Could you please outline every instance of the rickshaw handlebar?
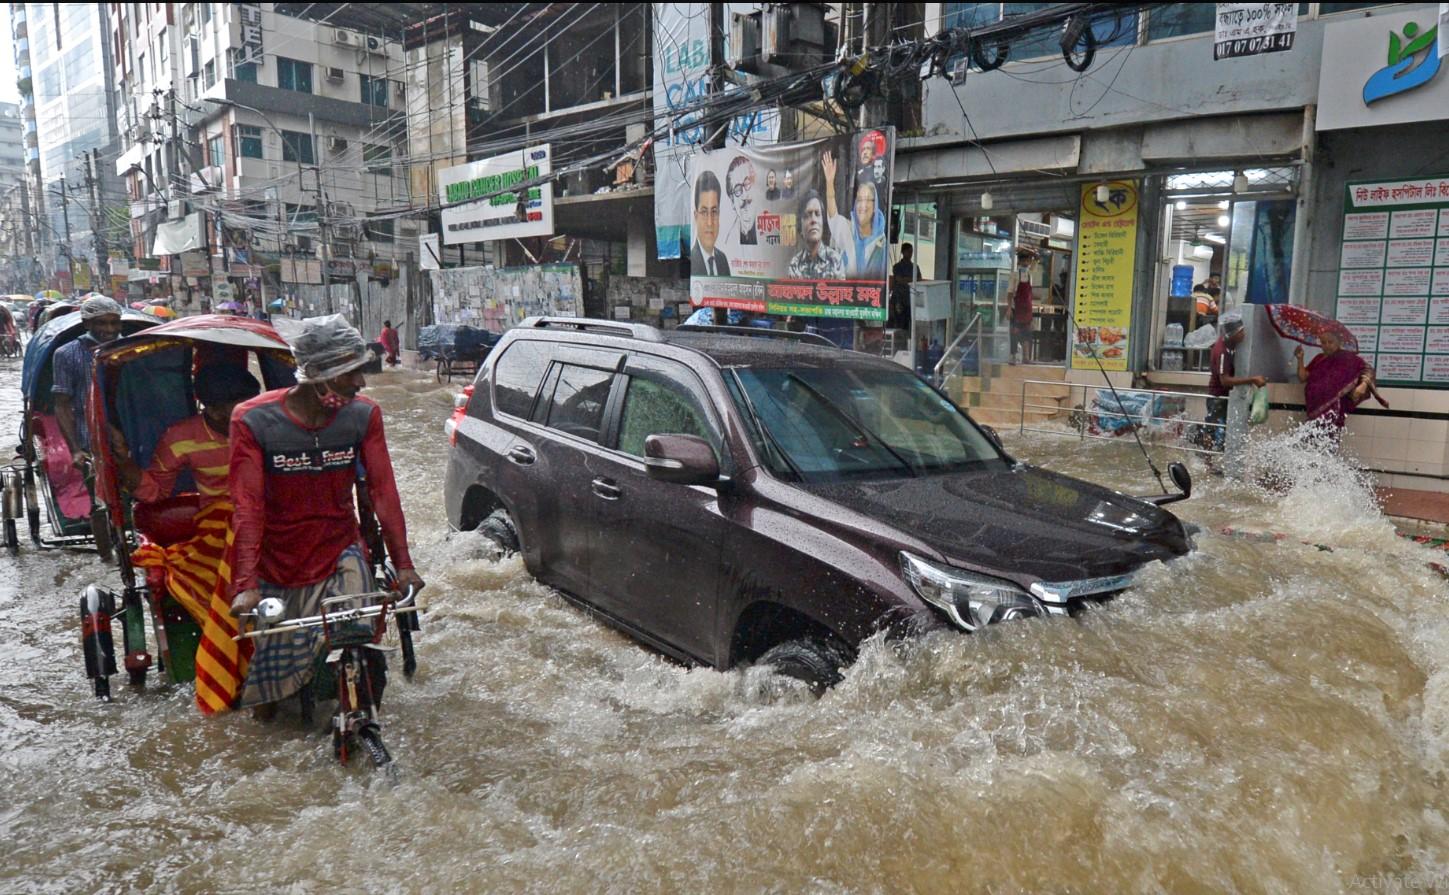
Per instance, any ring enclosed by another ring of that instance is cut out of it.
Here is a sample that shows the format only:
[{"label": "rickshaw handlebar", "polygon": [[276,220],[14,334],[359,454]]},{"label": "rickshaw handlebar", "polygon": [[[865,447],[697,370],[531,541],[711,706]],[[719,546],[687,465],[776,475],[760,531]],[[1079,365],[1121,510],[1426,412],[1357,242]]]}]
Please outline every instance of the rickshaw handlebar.
[{"label": "rickshaw handlebar", "polygon": [[[321,602],[322,613],[318,615],[286,620],[273,625],[255,628],[237,635],[234,640],[254,639],[312,628],[373,619],[389,612],[396,615],[418,612],[420,608],[415,602],[415,589],[410,585],[404,595],[398,598],[394,591],[377,591],[354,594],[347,594],[324,598]],[[374,601],[369,604],[331,611],[329,607],[359,601]],[[258,614],[254,611],[242,614],[239,618],[260,621]]]}]

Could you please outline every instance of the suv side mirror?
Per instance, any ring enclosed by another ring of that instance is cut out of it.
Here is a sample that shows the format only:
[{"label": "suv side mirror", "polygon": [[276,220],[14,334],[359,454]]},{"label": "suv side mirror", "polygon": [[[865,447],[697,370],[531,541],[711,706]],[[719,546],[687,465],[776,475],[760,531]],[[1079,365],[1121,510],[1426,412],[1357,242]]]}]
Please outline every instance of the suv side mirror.
[{"label": "suv side mirror", "polygon": [[654,434],[645,439],[645,463],[648,475],[653,479],[680,484],[712,484],[718,482],[720,475],[719,464],[713,448],[706,440],[697,436],[680,434]]}]

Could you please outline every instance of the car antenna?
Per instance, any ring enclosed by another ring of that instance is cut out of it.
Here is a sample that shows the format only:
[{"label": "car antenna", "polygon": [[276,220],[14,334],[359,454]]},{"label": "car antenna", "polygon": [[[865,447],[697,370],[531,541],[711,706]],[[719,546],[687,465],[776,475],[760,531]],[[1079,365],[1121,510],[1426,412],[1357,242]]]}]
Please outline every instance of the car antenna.
[{"label": "car antenna", "polygon": [[[1166,486],[1161,473],[1140,439],[1136,422],[1129,420],[1128,424],[1137,445],[1164,494],[1172,493]],[[1107,374],[1095,346],[1090,353],[1117,403],[1118,409],[1123,417],[1127,419],[1127,410],[1110,378]],[[1071,321],[1073,329],[1080,333],[1080,328],[1073,317]]]}]

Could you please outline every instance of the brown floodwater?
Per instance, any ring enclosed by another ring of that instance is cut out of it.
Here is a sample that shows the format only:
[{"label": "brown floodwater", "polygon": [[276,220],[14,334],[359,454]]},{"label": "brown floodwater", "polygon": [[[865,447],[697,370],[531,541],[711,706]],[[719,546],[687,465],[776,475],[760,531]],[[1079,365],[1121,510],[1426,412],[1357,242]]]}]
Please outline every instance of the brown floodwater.
[{"label": "brown floodwater", "polygon": [[[1322,892],[1448,888],[1449,587],[1425,567],[1431,551],[1396,538],[1363,480],[1284,437],[1255,446],[1251,468],[1278,472],[1275,489],[1217,479],[1194,461],[1199,494],[1177,511],[1205,529],[1192,556],[1152,571],[1119,599],[1078,619],[1008,624],[976,636],[942,634],[904,643],[871,643],[840,685],[818,702],[761,670],[687,670],[635,646],[532,580],[517,560],[494,561],[475,536],[447,533],[440,495],[452,390],[410,373],[374,377],[368,393],[383,405],[419,570],[429,582],[416,680],[392,679],[384,734],[400,765],[395,785],[360,762],[342,768],[332,758],[329,738],[288,718],[266,725],[243,715],[203,719],[188,687],[130,690],[117,679],[114,703],[95,702],[82,670],[76,604],[85,583],[118,579],[92,555],[24,549],[0,565],[0,892],[436,891],[799,892]],[[1132,445],[1006,434],[1018,456],[1125,490],[1147,490],[1150,477]],[[18,420],[18,362],[0,368],[0,443],[8,456]],[[1225,526],[1287,534],[1281,543],[1261,543],[1214,533]]]}]

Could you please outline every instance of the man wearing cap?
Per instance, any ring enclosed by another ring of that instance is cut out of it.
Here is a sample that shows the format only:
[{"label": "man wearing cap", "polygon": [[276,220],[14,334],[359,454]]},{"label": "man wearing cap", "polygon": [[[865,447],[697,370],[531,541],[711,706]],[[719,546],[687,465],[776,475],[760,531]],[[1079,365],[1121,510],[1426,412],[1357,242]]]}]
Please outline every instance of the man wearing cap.
[{"label": "man wearing cap", "polygon": [[1208,438],[1214,447],[1219,448],[1223,445],[1229,392],[1234,386],[1251,384],[1261,388],[1266,385],[1266,379],[1262,375],[1241,377],[1235,374],[1235,352],[1245,337],[1245,330],[1240,311],[1232,310],[1223,315],[1220,321],[1220,334],[1212,348],[1210,360],[1211,365],[1208,406],[1205,421],[1209,425]]},{"label": "man wearing cap", "polygon": [[[361,369],[372,357],[360,334],[340,314],[302,320],[278,319],[276,330],[291,345],[297,364],[297,385],[268,392],[238,406],[232,415],[229,487],[236,505],[233,615],[252,610],[264,596],[283,600],[287,618],[316,615],[325,596],[372,591],[371,573],[355,510],[354,491],[359,463],[365,473],[368,493],[401,588],[424,586],[409,556],[405,523],[387,448],[380,407],[357,393],[366,385]],[[256,647],[239,702],[241,706],[267,706],[292,695],[309,683],[322,640],[311,630],[268,638]]]},{"label": "man wearing cap", "polygon": [[52,391],[57,423],[72,455],[74,465],[81,468],[89,459],[90,444],[86,424],[86,405],[93,373],[95,351],[102,345],[120,336],[122,308],[112,299],[96,295],[82,302],[80,309],[86,332],[56,351],[53,360],[53,382]]}]

